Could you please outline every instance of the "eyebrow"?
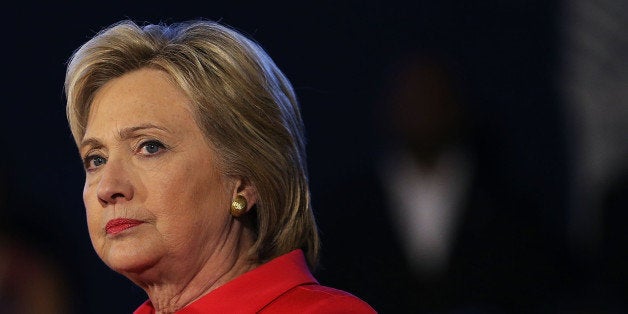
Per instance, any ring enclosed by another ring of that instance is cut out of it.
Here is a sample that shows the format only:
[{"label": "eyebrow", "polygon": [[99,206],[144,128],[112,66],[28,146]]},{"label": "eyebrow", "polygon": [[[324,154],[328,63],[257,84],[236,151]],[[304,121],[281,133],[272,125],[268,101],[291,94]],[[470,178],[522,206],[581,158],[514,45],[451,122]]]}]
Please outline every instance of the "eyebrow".
[{"label": "eyebrow", "polygon": [[[125,140],[134,137],[134,133],[135,133],[141,130],[152,129],[156,129],[171,133],[171,131],[165,127],[156,125],[151,123],[146,123],[137,126],[127,127],[119,130],[117,137],[121,140]],[[93,137],[88,137],[90,138],[85,138],[81,141],[79,150],[83,150],[85,147],[90,146],[93,148],[99,148],[104,146],[101,141]]]}]

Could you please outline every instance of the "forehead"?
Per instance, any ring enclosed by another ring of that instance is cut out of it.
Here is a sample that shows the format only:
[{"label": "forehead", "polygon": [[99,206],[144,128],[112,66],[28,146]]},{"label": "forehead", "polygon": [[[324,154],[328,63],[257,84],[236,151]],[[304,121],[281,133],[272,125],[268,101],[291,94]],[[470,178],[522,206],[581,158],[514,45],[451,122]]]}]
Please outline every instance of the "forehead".
[{"label": "forehead", "polygon": [[113,122],[118,127],[129,127],[135,124],[154,123],[179,128],[184,125],[191,126],[196,126],[191,109],[191,101],[181,89],[175,85],[168,74],[162,71],[153,69],[141,69],[128,73],[118,78],[113,79],[100,88],[96,94],[90,108],[87,124],[86,137],[92,132],[110,127]]}]

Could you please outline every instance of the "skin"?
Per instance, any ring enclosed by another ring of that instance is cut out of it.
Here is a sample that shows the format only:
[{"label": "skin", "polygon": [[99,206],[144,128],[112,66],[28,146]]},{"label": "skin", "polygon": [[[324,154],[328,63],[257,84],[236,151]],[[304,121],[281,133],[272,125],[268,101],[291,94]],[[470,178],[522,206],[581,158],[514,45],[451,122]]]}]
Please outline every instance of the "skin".
[{"label": "skin", "polygon": [[[239,193],[248,200],[248,211],[257,200],[255,188],[240,178],[228,177],[219,169],[218,156],[195,122],[190,106],[190,100],[169,78],[165,72],[152,69],[140,69],[110,81],[97,92],[91,106],[85,135],[79,147],[86,169],[86,178],[83,194],[90,237],[95,251],[110,268],[126,276],[145,290],[158,313],[174,312],[241,274],[258,266],[245,257],[254,240],[252,232],[229,214],[231,200]],[[107,232],[106,223],[114,218],[129,218],[139,220],[140,224],[117,233]]]}]

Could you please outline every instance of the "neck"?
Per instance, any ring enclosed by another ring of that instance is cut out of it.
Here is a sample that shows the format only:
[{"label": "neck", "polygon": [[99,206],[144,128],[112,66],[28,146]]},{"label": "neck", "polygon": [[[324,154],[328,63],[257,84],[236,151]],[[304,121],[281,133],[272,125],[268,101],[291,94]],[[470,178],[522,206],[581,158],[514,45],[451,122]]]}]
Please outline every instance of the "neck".
[{"label": "neck", "polygon": [[249,232],[243,232],[235,239],[226,234],[223,243],[217,246],[215,251],[210,253],[197,265],[189,269],[179,269],[166,271],[166,273],[154,274],[145,273],[140,277],[147,278],[153,278],[157,280],[133,280],[145,290],[154,308],[156,313],[173,313],[207,294],[242,274],[255,268],[259,265],[249,259],[248,250],[253,244],[253,235]]}]

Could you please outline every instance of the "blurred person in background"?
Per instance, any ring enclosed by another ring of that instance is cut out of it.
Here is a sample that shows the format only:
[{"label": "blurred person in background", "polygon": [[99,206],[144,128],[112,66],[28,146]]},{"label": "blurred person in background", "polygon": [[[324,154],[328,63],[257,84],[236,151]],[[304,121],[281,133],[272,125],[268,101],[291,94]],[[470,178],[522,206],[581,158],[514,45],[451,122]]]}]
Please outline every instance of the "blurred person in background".
[{"label": "blurred person in background", "polygon": [[559,2],[560,16],[557,25],[559,29],[559,73],[557,84],[569,123],[570,155],[573,161],[569,186],[570,206],[568,216],[568,233],[574,266],[573,275],[569,277],[574,284],[560,306],[567,309],[579,308],[598,313],[627,313],[628,275],[626,271],[628,238],[625,231],[628,218],[626,214],[628,194],[628,38],[625,33],[628,23],[628,2],[618,0],[574,0]]},{"label": "blurred person in background", "polygon": [[382,144],[372,167],[348,174],[336,185],[331,185],[316,195],[316,205],[326,209],[320,220],[323,238],[329,236],[322,249],[322,265],[319,275],[321,279],[359,292],[366,300],[386,313],[452,313],[459,310],[504,313],[517,309],[534,309],[542,305],[556,281],[557,243],[545,233],[546,221],[532,200],[516,198],[508,183],[493,167],[499,149],[495,134],[482,134],[471,108],[463,78],[453,62],[435,53],[413,51],[396,60],[386,73],[380,99],[375,111],[376,126],[380,131]]}]

